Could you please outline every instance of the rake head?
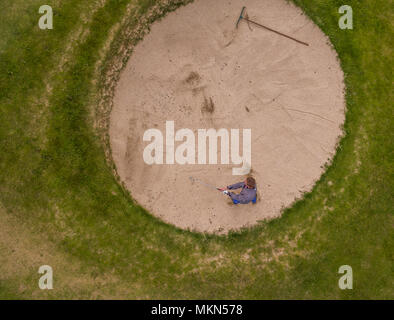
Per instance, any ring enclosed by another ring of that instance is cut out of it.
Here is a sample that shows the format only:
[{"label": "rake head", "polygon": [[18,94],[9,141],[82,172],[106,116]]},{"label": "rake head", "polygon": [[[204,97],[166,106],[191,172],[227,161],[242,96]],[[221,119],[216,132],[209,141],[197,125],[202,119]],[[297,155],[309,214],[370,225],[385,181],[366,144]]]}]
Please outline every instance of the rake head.
[{"label": "rake head", "polygon": [[239,17],[236,24],[236,28],[238,28],[239,22],[244,18],[243,15],[244,12],[246,8],[245,5],[242,9]]}]

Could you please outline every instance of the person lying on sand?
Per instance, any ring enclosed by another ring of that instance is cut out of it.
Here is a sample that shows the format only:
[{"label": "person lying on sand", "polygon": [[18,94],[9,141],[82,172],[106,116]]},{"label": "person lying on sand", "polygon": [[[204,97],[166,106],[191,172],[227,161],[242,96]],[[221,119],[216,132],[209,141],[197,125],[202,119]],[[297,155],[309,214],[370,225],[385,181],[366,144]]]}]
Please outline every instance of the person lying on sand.
[{"label": "person lying on sand", "polygon": [[[219,190],[223,192],[223,194],[229,195],[234,204],[246,204],[251,202],[256,203],[257,194],[256,183],[255,179],[251,177],[248,177],[244,182],[240,182],[229,186],[226,187],[228,188],[220,188]],[[238,194],[228,191],[229,190],[233,190],[238,189],[242,188],[241,192]]]}]

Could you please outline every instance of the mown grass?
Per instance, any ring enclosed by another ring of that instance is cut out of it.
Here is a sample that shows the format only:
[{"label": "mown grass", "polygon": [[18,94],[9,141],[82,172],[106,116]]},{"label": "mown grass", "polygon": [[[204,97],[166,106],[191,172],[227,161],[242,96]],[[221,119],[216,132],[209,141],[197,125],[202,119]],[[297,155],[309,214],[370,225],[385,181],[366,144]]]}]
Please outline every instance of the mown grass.
[{"label": "mown grass", "polygon": [[[70,257],[79,261],[81,282],[74,281],[75,291],[60,287],[50,292],[38,292],[32,281],[22,292],[18,291],[17,274],[11,281],[0,277],[0,298],[20,297],[67,298],[92,297],[92,287],[84,284],[84,278],[106,279],[109,275],[117,280],[105,284],[106,297],[117,296],[128,298],[367,298],[393,298],[393,176],[392,89],[392,10],[389,2],[382,0],[371,2],[347,1],[354,11],[354,30],[339,30],[338,24],[340,1],[328,0],[311,1],[294,0],[330,38],[339,55],[346,79],[347,118],[344,129],[346,134],[333,161],[312,192],[285,212],[281,218],[262,223],[257,227],[223,237],[191,233],[166,225],[137,206],[116,180],[106,160],[100,137],[93,128],[91,112],[104,85],[95,68],[99,63],[101,73],[111,67],[112,57],[125,40],[119,30],[103,60],[101,55],[113,26],[120,23],[130,1],[135,5],[124,25],[131,27],[140,23],[134,18],[143,15],[159,1],[143,0],[107,0],[102,8],[97,1],[55,1],[55,30],[41,31],[37,28],[39,1],[15,0],[11,16],[3,9],[0,36],[5,40],[0,43],[0,151],[0,201],[9,214],[17,218],[28,229],[41,235],[43,241],[51,241],[67,262]],[[344,264],[352,265],[354,274],[354,290],[341,291],[338,287],[338,267]],[[87,4],[97,7],[83,24],[81,16]],[[89,32],[69,44],[68,40],[78,32],[78,28]],[[59,63],[67,47],[72,47],[68,57],[60,69]],[[39,266],[28,266],[30,279]],[[163,6],[163,12],[176,8]],[[62,266],[54,265],[55,274]]]}]

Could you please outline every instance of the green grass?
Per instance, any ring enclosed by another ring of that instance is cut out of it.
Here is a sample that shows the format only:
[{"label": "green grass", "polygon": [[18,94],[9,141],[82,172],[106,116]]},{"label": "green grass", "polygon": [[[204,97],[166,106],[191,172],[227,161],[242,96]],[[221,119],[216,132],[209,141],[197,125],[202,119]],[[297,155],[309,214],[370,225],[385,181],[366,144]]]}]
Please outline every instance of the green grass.
[{"label": "green grass", "polygon": [[[345,74],[347,110],[345,133],[334,160],[311,193],[285,212],[281,218],[262,223],[256,227],[223,237],[191,233],[166,225],[135,204],[114,176],[106,159],[104,134],[93,127],[95,108],[108,85],[103,75],[112,67],[120,47],[134,44],[140,36],[129,39],[121,30],[144,26],[176,7],[178,3],[150,15],[146,23],[136,18],[147,14],[157,0],[107,0],[101,8],[98,1],[67,0],[51,2],[55,12],[54,30],[40,31],[37,25],[41,2],[37,0],[14,0],[12,5],[1,2],[0,37],[0,200],[6,215],[19,220],[26,232],[54,245],[50,250],[64,258],[56,259],[53,266],[59,283],[64,283],[69,276],[66,271],[69,261],[75,261],[72,286],[60,286],[49,292],[38,290],[35,279],[39,265],[19,267],[13,276],[0,279],[0,298],[93,298],[97,297],[150,298],[257,298],[383,299],[394,298],[393,238],[393,162],[392,65],[393,11],[391,1],[379,0],[373,2],[347,1],[353,8],[354,30],[339,30],[338,24],[340,0],[294,0],[330,38],[338,54]],[[354,275],[354,289],[342,291],[338,287],[338,267],[344,264],[352,265]],[[130,2],[135,3],[128,18],[123,16]],[[12,268],[13,262],[11,257],[0,268]],[[83,280],[94,277],[101,286]],[[22,291],[19,282],[27,282]],[[109,47],[107,42],[111,35],[113,39]]]}]

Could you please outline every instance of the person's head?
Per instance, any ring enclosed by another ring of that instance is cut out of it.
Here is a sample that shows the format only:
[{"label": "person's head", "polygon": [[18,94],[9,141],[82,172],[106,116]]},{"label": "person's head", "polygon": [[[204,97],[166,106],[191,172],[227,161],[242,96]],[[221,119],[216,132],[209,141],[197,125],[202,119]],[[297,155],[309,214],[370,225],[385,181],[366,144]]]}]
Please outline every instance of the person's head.
[{"label": "person's head", "polygon": [[252,177],[247,177],[246,181],[245,179],[245,184],[250,188],[255,188],[256,186],[256,182],[254,178]]}]

